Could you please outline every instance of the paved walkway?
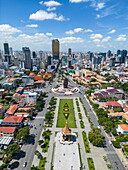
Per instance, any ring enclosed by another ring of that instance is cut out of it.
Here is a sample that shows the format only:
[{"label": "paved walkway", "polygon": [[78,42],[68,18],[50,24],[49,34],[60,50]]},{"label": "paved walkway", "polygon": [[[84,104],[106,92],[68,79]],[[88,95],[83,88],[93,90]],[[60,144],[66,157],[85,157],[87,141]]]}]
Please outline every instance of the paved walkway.
[{"label": "paved walkway", "polygon": [[[104,170],[102,169],[106,170],[108,169],[106,165],[106,163],[103,158],[103,156],[106,156],[106,154],[103,148],[93,146],[89,141],[90,140],[88,140],[91,151],[91,153],[85,153],[84,159],[85,157],[87,161],[88,156],[89,157],[93,158],[94,163],[95,167],[96,170]],[[90,125],[90,124],[87,117],[86,117],[84,109],[82,103],[81,104],[80,100],[78,100],[79,102],[79,106],[81,111],[82,117],[83,123],[84,121],[85,128],[81,129],[81,135],[83,130],[84,131],[85,131],[87,135],[87,137],[90,130],[91,130]],[[75,106],[76,108],[76,105]],[[82,139],[83,141],[83,138]]]},{"label": "paved walkway", "polygon": [[56,107],[54,118],[54,123],[52,127],[52,131],[51,129],[52,134],[50,138],[51,139],[49,143],[49,147],[48,151],[47,160],[45,167],[46,170],[50,170],[51,168],[52,163],[52,159],[53,149],[55,141],[55,135],[57,120],[58,114],[59,102],[59,98],[57,98],[57,102]]}]

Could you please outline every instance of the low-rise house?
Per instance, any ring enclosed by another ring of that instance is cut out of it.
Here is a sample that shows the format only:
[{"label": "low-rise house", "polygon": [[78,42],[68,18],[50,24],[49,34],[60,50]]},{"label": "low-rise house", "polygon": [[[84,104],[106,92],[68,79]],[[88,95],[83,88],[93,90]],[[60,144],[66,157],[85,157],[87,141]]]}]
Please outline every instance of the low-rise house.
[{"label": "low-rise house", "polygon": [[21,95],[19,93],[14,93],[13,98],[17,103],[20,99],[21,97]]},{"label": "low-rise house", "polygon": [[13,115],[18,116],[28,117],[30,114],[31,113],[21,112],[17,112]]},{"label": "low-rise house", "polygon": [[10,105],[10,106],[6,113],[8,115],[13,115],[15,113],[19,106],[16,104],[12,104],[14,105]]},{"label": "low-rise house", "polygon": [[31,83],[32,85],[34,81],[34,77],[32,76],[22,76],[22,82],[26,84]]},{"label": "low-rise house", "polygon": [[127,121],[125,122],[128,123],[128,113],[120,112],[116,112],[114,113],[109,113],[108,116],[111,117],[118,117],[123,118]]},{"label": "low-rise house", "polygon": [[120,99],[123,99],[124,95],[125,94],[121,91],[116,89],[109,89],[106,91],[110,94],[108,95],[113,98],[114,97],[116,97]]},{"label": "low-rise house", "polygon": [[21,128],[22,126],[24,117],[20,116],[6,116],[3,120],[1,124],[2,127],[16,127]]},{"label": "low-rise house", "polygon": [[20,109],[19,107],[17,111],[20,112],[26,112],[31,111],[31,108],[29,107],[21,107]]},{"label": "low-rise house", "polygon": [[19,101],[19,106],[22,107],[25,105],[25,100],[23,99]]},{"label": "low-rise house", "polygon": [[117,109],[121,109],[122,108],[120,104],[116,101],[108,101],[107,103],[106,101],[105,107],[106,105],[107,109],[114,109],[112,110]]},{"label": "low-rise house", "polygon": [[118,134],[128,134],[128,125],[126,124],[119,124],[117,129],[116,129]]},{"label": "low-rise house", "polygon": [[34,82],[34,86],[39,87],[37,88],[42,88],[45,81],[43,80],[39,80]]},{"label": "low-rise house", "polygon": [[22,94],[24,90],[24,88],[23,87],[19,87],[16,89],[16,93]]},{"label": "low-rise house", "polygon": [[36,75],[38,76],[34,76],[34,81],[44,80],[43,79],[41,75]]},{"label": "low-rise house", "polygon": [[9,136],[14,137],[16,131],[16,127],[0,127],[0,136]]}]

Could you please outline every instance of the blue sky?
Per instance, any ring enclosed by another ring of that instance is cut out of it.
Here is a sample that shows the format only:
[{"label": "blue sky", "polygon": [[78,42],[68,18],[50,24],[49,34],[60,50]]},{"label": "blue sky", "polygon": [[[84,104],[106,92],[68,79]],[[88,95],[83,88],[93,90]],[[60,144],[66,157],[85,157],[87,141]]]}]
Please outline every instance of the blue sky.
[{"label": "blue sky", "polygon": [[3,43],[8,42],[11,47],[15,50],[20,50],[24,46],[29,46],[31,50],[38,50],[51,51],[51,43],[52,39],[57,38],[60,40],[61,51],[66,51],[70,47],[74,52],[78,51],[85,52],[90,50],[95,52],[100,51],[106,51],[110,49],[114,52],[118,49],[127,49],[128,45],[127,39],[128,39],[128,0],[62,0],[54,1],[22,0],[0,0],[0,49],[3,49]]}]

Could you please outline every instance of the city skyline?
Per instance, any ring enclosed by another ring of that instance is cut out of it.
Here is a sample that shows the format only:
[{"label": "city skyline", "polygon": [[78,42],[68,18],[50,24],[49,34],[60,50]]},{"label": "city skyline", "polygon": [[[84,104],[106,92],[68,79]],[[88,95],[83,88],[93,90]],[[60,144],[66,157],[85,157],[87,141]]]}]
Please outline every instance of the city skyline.
[{"label": "city skyline", "polygon": [[113,0],[112,2],[107,0],[102,0],[98,1],[94,0],[68,0],[64,1],[60,0],[56,1],[27,1],[18,2],[15,0],[13,2],[5,0],[1,0],[0,5],[1,5],[0,22],[0,49],[3,50],[3,43],[7,42],[14,50],[21,50],[23,46],[28,46],[32,50],[37,50],[52,51],[52,39],[58,39],[60,42],[60,51],[67,51],[69,47],[72,48],[72,51],[79,51],[84,52],[89,50],[94,52],[111,50],[115,52],[119,49],[127,49],[127,28],[128,30],[127,24],[128,14],[126,6],[128,5],[128,2],[124,1],[119,1]]}]

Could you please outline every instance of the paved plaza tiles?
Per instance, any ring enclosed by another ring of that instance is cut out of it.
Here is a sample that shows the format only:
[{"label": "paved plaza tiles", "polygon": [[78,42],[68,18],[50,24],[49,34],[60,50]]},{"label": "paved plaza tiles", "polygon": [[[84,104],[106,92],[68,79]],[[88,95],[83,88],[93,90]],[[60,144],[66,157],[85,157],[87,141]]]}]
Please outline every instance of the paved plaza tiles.
[{"label": "paved plaza tiles", "polygon": [[61,144],[59,140],[59,134],[61,133],[58,133],[56,138],[55,145],[54,156],[53,165],[53,169],[56,170],[79,170],[80,168],[80,158],[79,153],[78,144],[77,140],[71,144],[70,145],[68,144]]}]

